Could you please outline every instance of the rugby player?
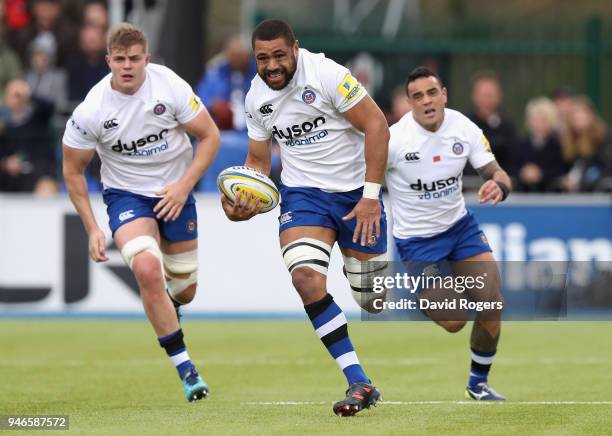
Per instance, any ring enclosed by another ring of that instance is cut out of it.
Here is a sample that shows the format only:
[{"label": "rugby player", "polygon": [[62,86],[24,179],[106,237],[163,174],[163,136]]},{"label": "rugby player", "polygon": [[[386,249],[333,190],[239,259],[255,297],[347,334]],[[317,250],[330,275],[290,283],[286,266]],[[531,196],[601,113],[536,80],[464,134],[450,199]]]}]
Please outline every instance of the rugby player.
[{"label": "rugby player", "polygon": [[[162,346],[177,369],[188,402],[208,396],[208,387],[196,370],[187,352],[175,307],[189,302],[195,297],[198,265],[197,246],[197,216],[192,190],[213,160],[220,146],[220,134],[207,111],[187,83],[167,67],[150,63],[146,36],[142,31],[124,22],[109,32],[106,60],[112,72],[93,87],[67,123],[63,141],[63,173],[70,197],[84,224],[89,236],[89,254],[96,263],[108,260],[105,251],[105,235],[94,218],[83,172],[97,151],[102,163],[101,177],[104,188],[103,196],[114,241],[137,280],[144,309]],[[186,131],[200,140],[195,156]]]},{"label": "rugby player", "polygon": [[[507,174],[497,163],[487,139],[475,124],[459,112],[445,108],[447,101],[447,91],[438,76],[427,68],[419,67],[409,74],[406,84],[406,91],[413,109],[390,128],[391,135],[386,180],[392,208],[393,232],[397,250],[402,261],[410,262],[431,273],[442,261],[450,261],[455,275],[469,275],[477,271],[487,278],[484,288],[465,291],[471,300],[499,303],[490,309],[478,312],[472,329],[471,340],[472,362],[465,396],[477,400],[502,400],[506,399],[488,385],[488,375],[496,353],[501,327],[501,296],[497,266],[487,240],[470,211],[466,209],[462,191],[462,173],[468,161],[485,181],[478,193],[480,203],[490,202],[494,205],[506,199],[511,189],[511,182]],[[438,315],[429,309],[426,314],[449,332],[458,332],[466,323],[466,315],[456,318]],[[420,299],[440,297],[441,290],[425,289],[419,295]]]},{"label": "rugby player", "polygon": [[[271,165],[271,139],[280,144],[282,165],[281,210],[279,220],[281,253],[316,333],[344,373],[349,385],[344,399],[333,404],[333,412],[341,416],[351,416],[377,402],[381,394],[365,374],[349,338],[346,317],[326,288],[326,277],[332,246],[337,242],[343,255],[345,272],[358,303],[369,304],[360,294],[370,292],[372,271],[368,271],[368,260],[386,261],[386,221],[380,193],[386,164],[389,134],[384,115],[363,87],[347,69],[322,55],[300,48],[292,30],[287,23],[277,20],[267,20],[258,25],[251,36],[258,73],[253,80],[246,98],[246,112],[249,140],[249,150],[245,165],[269,174]],[[222,206],[230,220],[246,220],[257,214],[261,207],[249,201],[236,201],[232,207],[223,196]]]}]

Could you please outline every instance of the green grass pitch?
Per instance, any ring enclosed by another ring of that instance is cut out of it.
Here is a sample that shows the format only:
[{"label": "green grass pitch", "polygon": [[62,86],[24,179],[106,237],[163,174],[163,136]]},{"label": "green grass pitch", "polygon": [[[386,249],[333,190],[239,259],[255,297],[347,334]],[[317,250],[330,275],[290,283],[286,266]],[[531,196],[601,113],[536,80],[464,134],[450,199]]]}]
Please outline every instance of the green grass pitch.
[{"label": "green grass pitch", "polygon": [[343,397],[345,382],[341,372],[323,348],[307,321],[196,321],[187,319],[183,325],[189,351],[212,390],[209,399],[195,403],[185,402],[177,375],[145,320],[9,320],[0,320],[0,414],[69,414],[71,435],[285,434],[485,434],[542,435],[609,434],[612,428],[612,323],[579,322],[506,323],[490,381],[510,401],[495,404],[464,401],[463,392],[469,369],[469,326],[460,333],[449,335],[433,324],[424,322],[397,323],[351,322],[349,330],[365,370],[381,390],[385,402],[352,418],[336,418],[330,409],[333,402]]}]

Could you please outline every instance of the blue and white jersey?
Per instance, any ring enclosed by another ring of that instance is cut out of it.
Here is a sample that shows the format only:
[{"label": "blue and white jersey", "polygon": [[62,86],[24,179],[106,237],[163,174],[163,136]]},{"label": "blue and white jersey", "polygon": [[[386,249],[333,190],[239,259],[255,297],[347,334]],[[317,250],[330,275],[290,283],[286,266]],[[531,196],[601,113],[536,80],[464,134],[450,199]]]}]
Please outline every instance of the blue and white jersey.
[{"label": "blue and white jersey", "polygon": [[273,138],[280,144],[282,167],[281,181],[285,186],[318,188],[330,192],[348,192],[363,186],[365,177],[364,134],[355,129],[342,114],[352,108],[367,95],[365,88],[351,75],[348,69],[327,58],[322,53],[316,54],[300,48],[295,75],[284,89],[276,91],[271,89],[257,74],[253,80],[245,102],[249,138],[259,141],[266,141]]},{"label": "blue and white jersey", "polygon": [[495,160],[488,141],[480,128],[458,111],[445,108],[443,123],[436,132],[427,131],[415,121],[411,111],[390,128],[390,138],[386,181],[391,202],[393,222],[393,236],[400,239],[415,237],[429,237],[443,232],[451,227],[467,213],[462,192],[462,175],[468,160],[474,168],[479,168]]},{"label": "blue and white jersey", "polygon": [[66,126],[63,142],[67,146],[82,149],[96,149],[102,163],[101,180],[105,189],[114,188],[152,197],[165,186],[179,180],[185,172],[193,158],[193,149],[183,125],[196,117],[203,108],[200,100],[185,81],[165,66],[150,64],[146,67],[146,80],[134,95],[126,95],[111,88],[111,74],[108,75],[92,88],[84,100],[74,111]]}]

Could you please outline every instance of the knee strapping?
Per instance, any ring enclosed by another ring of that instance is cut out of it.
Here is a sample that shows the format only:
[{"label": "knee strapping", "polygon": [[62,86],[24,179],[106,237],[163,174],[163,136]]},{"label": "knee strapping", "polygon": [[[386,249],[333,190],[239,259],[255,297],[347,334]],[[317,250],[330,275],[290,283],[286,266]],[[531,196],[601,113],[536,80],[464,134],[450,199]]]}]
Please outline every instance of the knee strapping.
[{"label": "knee strapping", "polygon": [[308,267],[326,276],[330,259],[331,246],[323,242],[313,238],[301,238],[282,247],[282,254],[284,262],[290,273],[297,268],[304,267]]},{"label": "knee strapping", "polygon": [[381,296],[381,293],[374,292],[374,283],[375,277],[384,276],[388,268],[388,255],[385,253],[372,258],[366,261],[362,261],[355,258],[342,255],[345,263],[344,272],[349,282],[354,300],[362,307],[377,297]]},{"label": "knee strapping", "polygon": [[163,260],[167,286],[170,295],[174,297],[193,284],[197,283],[198,258],[197,249],[188,252],[173,254],[163,254]]},{"label": "knee strapping", "polygon": [[143,235],[135,238],[127,242],[121,250],[121,255],[130,268],[132,268],[134,259],[136,255],[142,252],[148,252],[155,256],[161,263],[162,254],[159,245],[154,237]]}]

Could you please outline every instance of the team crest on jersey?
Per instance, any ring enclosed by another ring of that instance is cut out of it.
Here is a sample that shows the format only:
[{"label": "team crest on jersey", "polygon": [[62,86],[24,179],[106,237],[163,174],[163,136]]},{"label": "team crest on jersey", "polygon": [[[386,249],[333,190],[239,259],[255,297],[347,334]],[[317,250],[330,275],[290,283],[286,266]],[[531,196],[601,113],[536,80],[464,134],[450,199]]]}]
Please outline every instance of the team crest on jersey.
[{"label": "team crest on jersey", "polygon": [[488,247],[489,243],[488,240],[486,236],[482,231],[480,234],[480,238],[483,244],[487,245]]},{"label": "team crest on jersey", "polygon": [[463,144],[457,142],[453,144],[452,149],[453,153],[457,155],[461,155],[463,153],[464,149],[464,148]]},{"label": "team crest on jersey", "polygon": [[157,104],[156,104],[153,110],[154,114],[159,116],[164,114],[166,111],[166,107],[163,103],[159,103]]},{"label": "team crest on jersey", "polygon": [[303,93],[302,94],[302,100],[307,104],[312,104],[316,100],[316,96],[315,92],[309,89],[305,89]]},{"label": "team crest on jersey", "polygon": [[192,219],[191,219],[187,221],[186,226],[186,231],[191,234],[195,233],[197,226],[196,221]]}]

